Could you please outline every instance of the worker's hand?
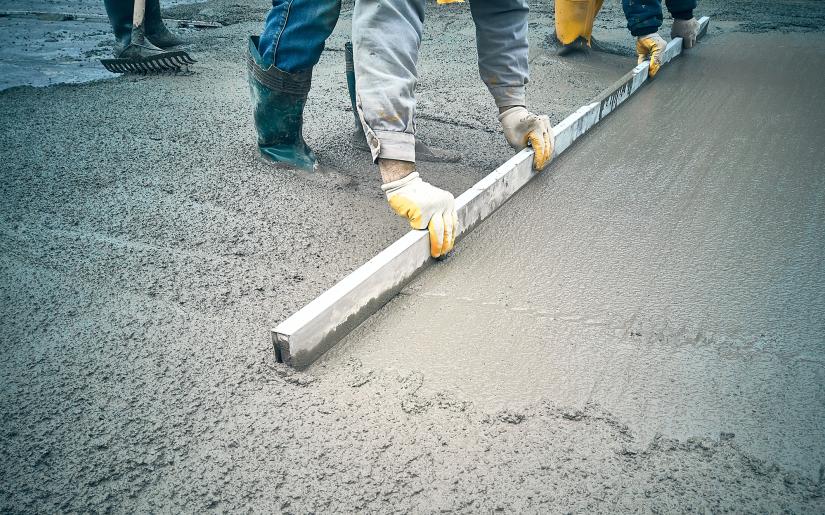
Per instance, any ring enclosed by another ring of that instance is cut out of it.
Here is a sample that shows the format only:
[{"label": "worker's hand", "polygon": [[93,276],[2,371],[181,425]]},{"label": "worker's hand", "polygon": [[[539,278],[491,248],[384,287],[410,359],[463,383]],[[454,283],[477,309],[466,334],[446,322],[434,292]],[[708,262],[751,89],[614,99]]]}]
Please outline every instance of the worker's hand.
[{"label": "worker's hand", "polygon": [[390,206],[399,215],[408,219],[411,227],[419,230],[428,229],[430,236],[430,248],[432,257],[438,257],[446,254],[453,248],[458,224],[454,198],[450,192],[437,188],[422,180],[416,171],[399,180],[384,184],[381,188],[386,194]]},{"label": "worker's hand", "polygon": [[513,148],[519,151],[530,145],[534,151],[533,167],[540,172],[553,157],[554,137],[548,116],[541,116],[530,113],[524,106],[516,106],[508,109],[499,114],[498,118],[502,126],[505,138]]},{"label": "worker's hand", "polygon": [[699,23],[694,17],[688,20],[674,19],[671,32],[671,38],[681,37],[683,40],[683,48],[692,48],[696,41],[699,28]]},{"label": "worker's hand", "polygon": [[653,33],[648,35],[642,36],[637,38],[636,50],[638,57],[638,65],[647,59],[650,59],[649,72],[649,77],[654,77],[662,64],[665,49],[667,45],[666,41],[657,33]]}]

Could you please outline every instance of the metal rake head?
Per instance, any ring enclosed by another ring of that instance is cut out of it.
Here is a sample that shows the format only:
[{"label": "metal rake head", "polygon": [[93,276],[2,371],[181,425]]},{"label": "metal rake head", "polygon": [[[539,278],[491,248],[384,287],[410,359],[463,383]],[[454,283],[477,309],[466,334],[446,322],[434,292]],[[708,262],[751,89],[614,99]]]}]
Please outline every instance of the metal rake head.
[{"label": "metal rake head", "polygon": [[126,58],[102,59],[101,62],[106,69],[113,73],[129,73],[148,74],[175,71],[179,71],[187,66],[196,62],[186,51],[174,51],[160,53],[149,57],[137,58]]}]

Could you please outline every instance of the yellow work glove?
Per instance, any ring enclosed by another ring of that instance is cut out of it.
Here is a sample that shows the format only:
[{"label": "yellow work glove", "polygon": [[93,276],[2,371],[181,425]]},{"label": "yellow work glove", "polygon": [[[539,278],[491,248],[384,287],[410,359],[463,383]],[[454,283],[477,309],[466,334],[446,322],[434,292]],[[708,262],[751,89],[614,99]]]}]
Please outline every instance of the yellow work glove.
[{"label": "yellow work glove", "polygon": [[437,188],[422,180],[416,171],[401,179],[382,185],[382,189],[386,194],[390,207],[399,215],[408,219],[411,227],[418,230],[428,229],[430,236],[430,250],[433,257],[443,256],[453,249],[458,224],[454,198],[450,192]]},{"label": "yellow work glove", "polygon": [[637,64],[640,64],[647,59],[650,58],[649,73],[649,77],[654,77],[661,66],[664,52],[667,45],[666,41],[657,33],[653,33],[648,35],[638,37],[636,47],[638,58]]},{"label": "yellow work glove", "polygon": [[540,171],[545,167],[552,157],[554,145],[554,137],[548,116],[541,116],[530,113],[524,106],[516,106],[508,109],[498,115],[506,139],[511,146],[518,151],[530,146],[534,149],[533,165],[535,170]]},{"label": "yellow work glove", "polygon": [[683,40],[683,48],[692,48],[696,41],[699,28],[699,23],[694,17],[688,20],[674,19],[671,31],[671,38],[681,37]]}]

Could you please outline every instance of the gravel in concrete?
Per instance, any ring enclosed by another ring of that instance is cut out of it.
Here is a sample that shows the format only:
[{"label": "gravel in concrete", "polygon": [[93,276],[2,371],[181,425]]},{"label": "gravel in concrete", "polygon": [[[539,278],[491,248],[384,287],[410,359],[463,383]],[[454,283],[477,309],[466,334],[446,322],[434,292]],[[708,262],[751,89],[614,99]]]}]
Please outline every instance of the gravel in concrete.
[{"label": "gravel in concrete", "polygon": [[[460,397],[453,388],[428,382],[422,373],[375,369],[352,359],[332,363],[321,373],[295,373],[274,363],[268,330],[407,230],[387,208],[374,167],[343,138],[351,122],[343,74],[343,45],[349,35],[349,4],[316,71],[307,113],[306,136],[325,164],[323,172],[311,175],[273,168],[256,158],[243,61],[244,37],[259,30],[266,5],[244,0],[223,0],[169,10],[170,17],[215,19],[234,25],[194,34],[198,64],[190,75],[121,78],[78,85],[9,89],[0,94],[0,302],[3,324],[0,333],[0,506],[3,511],[439,511],[549,511],[682,510],[822,511],[822,481],[741,449],[738,438],[641,439],[622,418],[596,406],[566,406],[544,398],[524,407],[500,409]],[[512,155],[498,130],[493,104],[477,77],[472,27],[466,5],[428,12],[428,32],[421,58],[419,131],[424,138],[463,150],[461,165],[421,165],[423,176],[458,193]],[[627,55],[598,54],[559,59],[549,44],[552,6],[536,6],[531,16],[531,106],[559,121],[629,68]],[[723,19],[761,20],[791,30],[810,30],[788,23],[789,12],[799,19],[822,20],[822,9],[815,3],[783,3],[783,15],[722,1],[706,2],[708,14],[723,13]],[[619,29],[622,23],[613,5],[599,22]],[[739,28],[734,21],[710,35]]]}]

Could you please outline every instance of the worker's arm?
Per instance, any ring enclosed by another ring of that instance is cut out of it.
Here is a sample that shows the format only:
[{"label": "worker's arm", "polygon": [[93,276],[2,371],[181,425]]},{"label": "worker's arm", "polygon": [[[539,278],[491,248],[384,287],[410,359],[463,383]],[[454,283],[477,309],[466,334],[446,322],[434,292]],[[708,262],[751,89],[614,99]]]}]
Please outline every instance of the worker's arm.
[{"label": "worker's arm", "polygon": [[[667,42],[657,33],[663,21],[661,0],[623,0],[622,4],[627,21],[627,26],[633,36],[637,38],[636,50],[639,64],[646,60],[650,60],[649,75],[654,78],[661,66]],[[698,24],[689,22],[693,17],[693,10],[697,4],[697,0],[667,0],[667,8],[675,19],[672,36],[677,35],[684,38],[684,48],[690,48],[695,41]]]},{"label": "worker's arm", "polygon": [[406,218],[414,229],[429,230],[432,257],[443,256],[453,248],[457,222],[453,195],[422,180],[415,171],[415,101],[414,90],[417,78],[417,57],[422,34],[425,0],[359,0],[355,5],[353,20],[353,38],[356,87],[356,105],[373,158],[378,164],[384,184],[382,188],[392,209],[400,216]]},{"label": "worker's arm", "polygon": [[471,10],[475,25],[480,76],[487,86],[499,109],[499,117],[507,142],[518,151],[531,145],[535,152],[533,165],[536,170],[542,170],[553,155],[553,137],[548,117],[531,114],[526,108],[525,86],[528,82],[528,8],[526,0],[472,0]]}]

